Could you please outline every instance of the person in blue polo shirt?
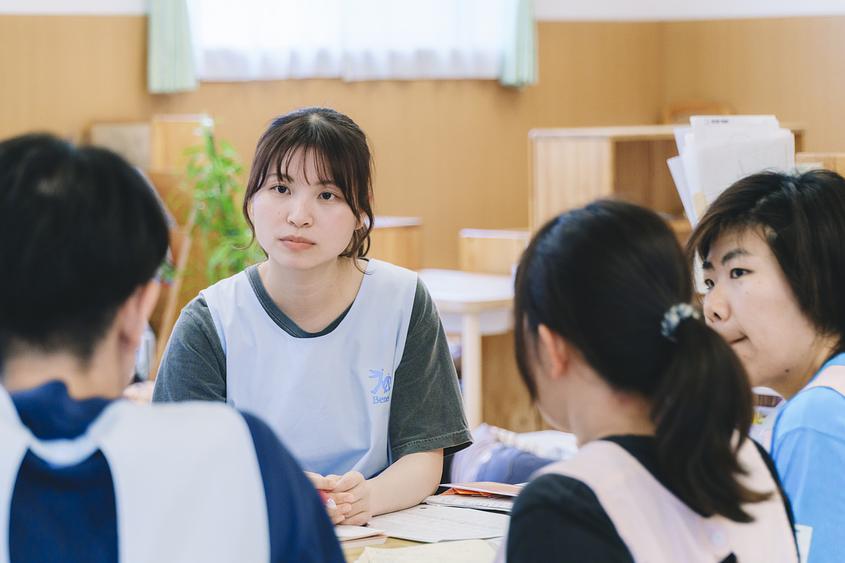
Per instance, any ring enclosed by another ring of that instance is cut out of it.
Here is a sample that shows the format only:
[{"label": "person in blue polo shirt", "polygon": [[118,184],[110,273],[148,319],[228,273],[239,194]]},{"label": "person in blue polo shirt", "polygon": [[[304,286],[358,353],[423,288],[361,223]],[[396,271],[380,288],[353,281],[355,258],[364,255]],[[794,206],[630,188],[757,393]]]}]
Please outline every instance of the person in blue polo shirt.
[{"label": "person in blue polo shirt", "polygon": [[269,427],[258,419],[221,405],[193,403],[161,406],[138,405],[118,399],[131,376],[137,347],[159,289],[153,278],[166,252],[168,232],[160,206],[139,173],[114,153],[98,148],[78,148],[49,135],[26,135],[0,143],[0,370],[7,393],[0,390],[0,559],[14,562],[211,561],[343,561],[334,531],[315,489]]},{"label": "person in blue polo shirt", "polygon": [[817,170],[795,175],[762,172],[738,181],[715,200],[692,235],[688,248],[702,260],[705,287],[704,310],[708,323],[727,340],[744,364],[753,385],[770,387],[787,399],[775,420],[771,435],[770,451],[785,490],[792,503],[803,561],[818,563],[841,561],[845,552],[845,424],[845,200],[845,179],[833,172]]}]

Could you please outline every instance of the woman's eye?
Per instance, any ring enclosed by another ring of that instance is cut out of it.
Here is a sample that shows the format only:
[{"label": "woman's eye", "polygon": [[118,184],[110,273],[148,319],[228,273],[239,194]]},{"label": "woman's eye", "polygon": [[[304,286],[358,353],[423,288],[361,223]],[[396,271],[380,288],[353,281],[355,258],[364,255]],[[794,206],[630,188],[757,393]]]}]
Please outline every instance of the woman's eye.
[{"label": "woman's eye", "polygon": [[336,198],[335,194],[331,192],[322,192],[319,194],[319,198],[326,201],[329,201]]},{"label": "woman's eye", "polygon": [[704,285],[707,290],[711,290],[714,286],[714,282],[710,279],[704,279]]},{"label": "woman's eye", "polygon": [[730,270],[730,276],[732,279],[736,279],[745,275],[749,273],[749,271],[745,269],[741,268],[734,268]]},{"label": "woman's eye", "polygon": [[284,194],[289,193],[289,189],[287,186],[281,185],[276,185],[272,187],[273,190],[279,192],[277,193]]}]

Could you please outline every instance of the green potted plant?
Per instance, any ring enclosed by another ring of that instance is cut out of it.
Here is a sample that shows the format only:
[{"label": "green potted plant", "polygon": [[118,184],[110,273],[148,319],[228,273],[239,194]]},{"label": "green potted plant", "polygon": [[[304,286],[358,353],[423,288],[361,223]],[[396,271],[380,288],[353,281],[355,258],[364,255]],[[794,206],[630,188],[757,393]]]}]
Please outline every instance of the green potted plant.
[{"label": "green potted plant", "polygon": [[206,274],[209,284],[230,276],[263,259],[263,253],[253,239],[251,231],[243,217],[238,204],[243,196],[244,188],[241,180],[243,167],[233,146],[225,141],[216,142],[210,121],[202,129],[203,143],[187,150],[189,158],[186,170],[186,178],[193,191],[193,210],[194,227],[201,235],[200,239],[207,257]]}]

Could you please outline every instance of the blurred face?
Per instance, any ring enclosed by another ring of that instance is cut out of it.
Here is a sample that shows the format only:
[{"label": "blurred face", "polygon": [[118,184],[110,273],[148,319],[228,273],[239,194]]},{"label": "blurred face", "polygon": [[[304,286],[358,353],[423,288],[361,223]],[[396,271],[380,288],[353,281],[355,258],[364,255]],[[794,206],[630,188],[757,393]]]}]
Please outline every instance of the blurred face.
[{"label": "blurred face", "polygon": [[332,179],[319,177],[316,156],[311,152],[306,160],[303,150],[297,150],[291,157],[286,176],[277,177],[275,171],[271,171],[264,183],[254,194],[249,209],[258,242],[268,255],[271,261],[284,268],[309,269],[337,259],[346,249],[359,222],[346,201],[340,188],[332,183]]},{"label": "blurred face", "polygon": [[748,373],[752,385],[771,387],[785,395],[784,390],[800,388],[815,368],[818,354],[818,334],[812,323],[802,312],[783,272],[768,245],[759,233],[752,229],[741,232],[727,233],[718,238],[703,262],[703,271],[707,292],[704,299],[704,311],[708,324],[728,342],[741,360]]}]

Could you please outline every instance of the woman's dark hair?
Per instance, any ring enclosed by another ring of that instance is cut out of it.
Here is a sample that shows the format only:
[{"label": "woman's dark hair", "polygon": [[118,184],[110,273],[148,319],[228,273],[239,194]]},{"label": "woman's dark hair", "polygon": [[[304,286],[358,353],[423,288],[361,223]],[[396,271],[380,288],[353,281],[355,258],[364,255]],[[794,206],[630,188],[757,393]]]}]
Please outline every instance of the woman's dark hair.
[{"label": "woman's dark hair", "polygon": [[713,245],[721,235],[730,233],[741,234],[748,231],[758,232],[767,243],[784,274],[802,311],[819,331],[839,338],[838,352],[845,350],[845,242],[845,179],[833,171],[813,170],[798,175],[770,172],[755,174],[738,181],[720,195],[709,208],[692,234],[687,245],[688,260],[693,263],[697,255],[702,260],[707,258]]},{"label": "woman's dark hair", "polygon": [[165,255],[168,243],[168,230],[162,209],[150,186],[136,169],[112,152],[94,147],[79,148],[50,135],[34,133],[0,142],[0,320],[0,353],[14,355],[18,345],[47,352],[68,351],[85,364],[113,321],[118,308],[140,286],[153,278]]},{"label": "woman's dark hair", "polygon": [[670,339],[661,335],[661,323],[666,312],[677,303],[689,303],[692,297],[691,281],[681,248],[670,229],[655,213],[628,203],[604,200],[565,213],[549,222],[537,233],[522,258],[517,272],[515,300],[517,359],[522,377],[533,398],[537,394],[534,372],[538,325],[544,325],[574,346],[592,368],[613,388],[643,397],[650,402],[655,431],[659,469],[671,491],[688,506],[703,515],[719,514],[738,522],[752,520],[741,504],[765,500],[769,494],[751,491],[738,480],[745,472],[737,458],[737,450],[746,438],[752,419],[751,390],[741,363],[721,337],[700,320],[691,317],[680,322]]},{"label": "woman's dark hair", "polygon": [[275,171],[278,176],[286,175],[292,157],[298,149],[302,149],[304,158],[308,159],[312,153],[315,157],[320,181],[329,181],[339,187],[356,218],[364,214],[369,220],[360,228],[355,230],[349,245],[342,255],[348,257],[364,257],[369,250],[371,229],[373,224],[372,197],[372,158],[364,132],[347,116],[329,108],[311,107],[296,110],[275,119],[259,139],[252,165],[243,204],[243,213],[254,234],[254,227],[248,212],[251,200],[264,183],[268,175]]}]

